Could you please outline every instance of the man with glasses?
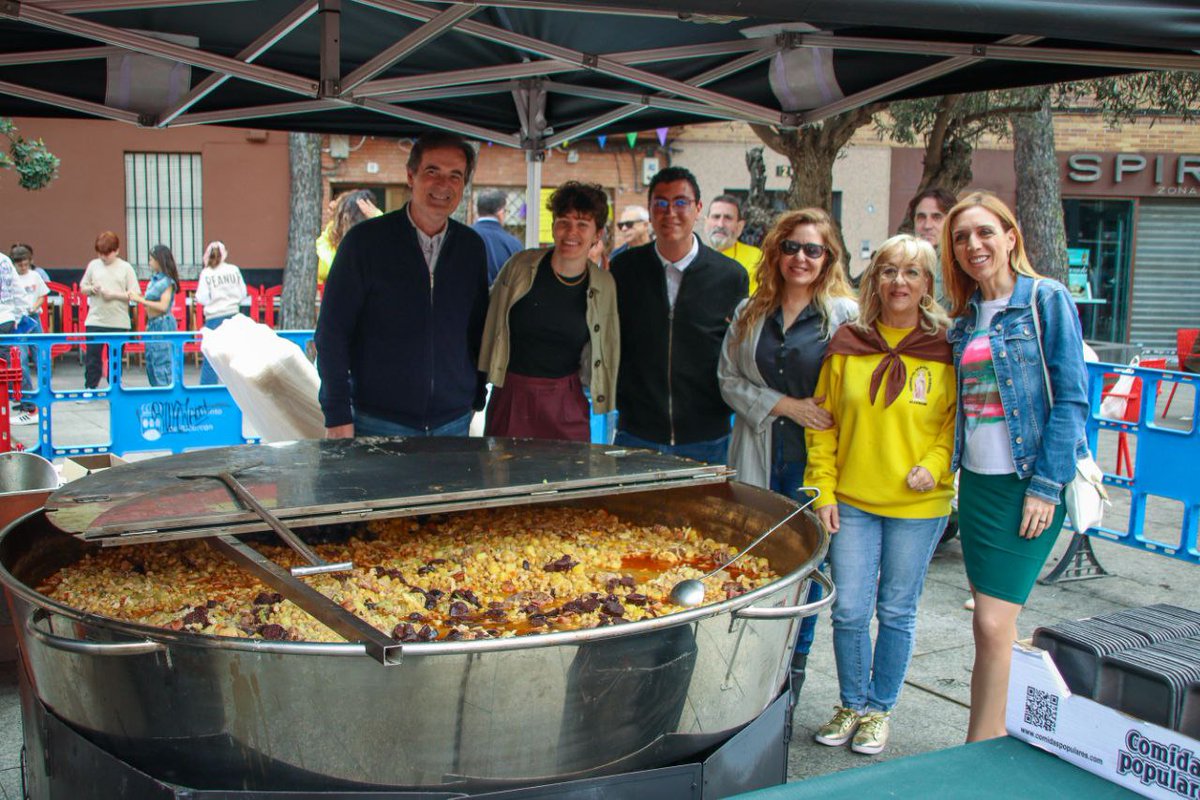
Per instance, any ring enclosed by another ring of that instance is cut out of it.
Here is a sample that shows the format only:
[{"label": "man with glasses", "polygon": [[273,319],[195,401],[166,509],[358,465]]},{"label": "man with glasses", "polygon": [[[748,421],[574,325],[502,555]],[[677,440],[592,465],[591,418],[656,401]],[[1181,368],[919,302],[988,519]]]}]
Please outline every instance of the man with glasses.
[{"label": "man with glasses", "polygon": [[748,277],[742,266],[701,243],[694,230],[701,213],[700,191],[694,175],[682,167],[668,167],[652,177],[649,190],[651,224],[656,237],[654,242],[631,248],[614,259],[610,268],[616,283],[623,358],[618,378],[617,405],[619,414],[616,444],[648,448],[711,463],[726,462],[731,411],[722,399],[717,380],[717,368],[724,335],[736,305],[747,295]]},{"label": "man with glasses", "polygon": [[749,291],[752,295],[757,287],[756,271],[763,252],[757,247],[738,241],[746,225],[746,221],[741,215],[741,206],[737,198],[725,194],[715,197],[709,204],[709,210],[705,225],[705,233],[710,245],[724,255],[736,261],[745,268],[749,276]]},{"label": "man with glasses", "polygon": [[611,253],[610,258],[614,258],[630,248],[647,244],[651,241],[649,215],[648,209],[640,206],[629,206],[623,210],[616,225],[618,246]]}]

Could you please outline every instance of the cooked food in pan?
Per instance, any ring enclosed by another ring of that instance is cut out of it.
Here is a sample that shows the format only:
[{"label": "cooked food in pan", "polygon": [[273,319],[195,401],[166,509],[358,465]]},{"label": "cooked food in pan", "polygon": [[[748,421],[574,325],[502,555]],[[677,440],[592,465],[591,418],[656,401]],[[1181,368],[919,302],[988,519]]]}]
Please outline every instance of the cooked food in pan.
[{"label": "cooked food in pan", "polygon": [[[692,528],[631,525],[605,510],[529,506],[464,512],[450,515],[373,521],[360,527],[344,541],[313,546],[328,561],[353,561],[353,571],[315,575],[301,579],[342,606],[403,642],[493,638],[620,624],[682,611],[667,600],[673,585],[684,578],[696,578],[731,558],[738,548],[708,539]],[[230,637],[335,642],[341,637],[200,540],[101,549],[51,575],[37,590],[64,604],[107,617],[171,629]],[[765,559],[749,556],[705,581],[707,597],[720,601],[750,591],[777,578]],[[300,566],[299,557],[287,547],[258,546],[259,551],[283,567]]]}]

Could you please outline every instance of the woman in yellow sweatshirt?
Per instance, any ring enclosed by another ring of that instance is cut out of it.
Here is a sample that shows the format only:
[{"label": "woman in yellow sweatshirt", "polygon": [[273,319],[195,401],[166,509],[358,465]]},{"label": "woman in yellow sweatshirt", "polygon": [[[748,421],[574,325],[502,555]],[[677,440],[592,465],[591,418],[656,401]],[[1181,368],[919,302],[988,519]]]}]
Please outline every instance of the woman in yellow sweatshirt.
[{"label": "woman in yellow sweatshirt", "polygon": [[[834,426],[824,431],[809,429],[806,484],[821,489],[816,512],[831,535],[829,558],[838,595],[832,610],[834,648],[841,696],[834,717],[816,733],[816,741],[835,747],[850,740],[853,751],[874,755],[887,746],[890,718],[911,659],[917,608],[927,567],[948,517],[953,489],[952,460],[956,391],[952,352],[944,336],[949,320],[932,295],[936,253],[928,243],[906,234],[885,241],[862,278],[859,321],[842,326],[831,340],[815,393],[834,417]],[[870,640],[871,616],[878,616],[879,630],[875,643]]]}]

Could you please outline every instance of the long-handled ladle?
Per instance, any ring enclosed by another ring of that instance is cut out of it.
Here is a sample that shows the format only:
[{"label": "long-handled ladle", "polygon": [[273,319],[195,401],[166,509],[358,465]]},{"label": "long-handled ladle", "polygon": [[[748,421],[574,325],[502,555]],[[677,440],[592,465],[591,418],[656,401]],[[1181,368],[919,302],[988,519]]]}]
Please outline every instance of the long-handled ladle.
[{"label": "long-handled ladle", "polygon": [[705,589],[702,581],[724,570],[747,554],[752,549],[774,532],[791,520],[815,501],[818,496],[813,496],[806,502],[796,508],[772,527],[762,534],[731,559],[723,564],[697,579],[686,579],[679,582],[672,588],[669,598],[673,604],[687,607],[696,606],[703,602],[705,594]]}]

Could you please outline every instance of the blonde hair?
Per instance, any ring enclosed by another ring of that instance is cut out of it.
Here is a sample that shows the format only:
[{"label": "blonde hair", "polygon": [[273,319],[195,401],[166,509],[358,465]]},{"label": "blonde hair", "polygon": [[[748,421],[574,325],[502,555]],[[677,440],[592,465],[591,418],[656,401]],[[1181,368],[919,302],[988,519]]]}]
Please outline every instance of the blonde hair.
[{"label": "blonde hair", "polygon": [[861,279],[859,301],[860,315],[853,324],[866,333],[871,331],[883,312],[879,291],[881,269],[889,266],[901,267],[914,264],[920,268],[926,280],[926,292],[918,305],[919,325],[926,333],[935,334],[949,327],[949,318],[934,296],[934,270],[937,264],[937,254],[928,242],[908,234],[899,234],[888,239],[877,250]]},{"label": "blonde hair", "polygon": [[813,302],[822,318],[822,337],[828,340],[832,335],[832,311],[835,298],[854,298],[855,294],[846,276],[845,255],[837,225],[828,213],[816,207],[782,214],[762,242],[763,255],[757,267],[757,289],[736,322],[732,344],[739,344],[757,323],[782,305],[785,285],[780,269],[783,256],[779,246],[798,226],[806,224],[814,226],[823,239],[826,250],[825,262],[813,285]]},{"label": "blonde hair", "polygon": [[1009,267],[1016,273],[1035,278],[1041,277],[1032,266],[1025,251],[1023,237],[1014,214],[1004,202],[991,192],[976,190],[962,196],[958,203],[948,213],[943,227],[940,244],[944,291],[951,306],[949,314],[952,318],[966,314],[968,302],[978,287],[977,281],[966,273],[957,262],[953,248],[953,227],[958,216],[971,208],[982,207],[998,218],[1005,232],[1012,231],[1014,235],[1014,245],[1009,256]]}]

